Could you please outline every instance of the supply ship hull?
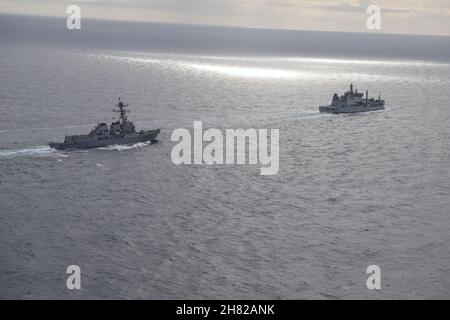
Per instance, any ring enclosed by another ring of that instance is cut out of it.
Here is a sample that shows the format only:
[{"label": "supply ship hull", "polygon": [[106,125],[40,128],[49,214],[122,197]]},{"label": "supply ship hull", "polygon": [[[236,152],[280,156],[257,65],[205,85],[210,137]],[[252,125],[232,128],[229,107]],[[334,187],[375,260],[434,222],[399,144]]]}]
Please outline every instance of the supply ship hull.
[{"label": "supply ship hull", "polygon": [[350,106],[344,107],[324,106],[320,106],[319,109],[320,112],[331,113],[335,114],[344,113],[354,113],[371,111],[384,110],[384,103],[376,105],[370,105]]}]

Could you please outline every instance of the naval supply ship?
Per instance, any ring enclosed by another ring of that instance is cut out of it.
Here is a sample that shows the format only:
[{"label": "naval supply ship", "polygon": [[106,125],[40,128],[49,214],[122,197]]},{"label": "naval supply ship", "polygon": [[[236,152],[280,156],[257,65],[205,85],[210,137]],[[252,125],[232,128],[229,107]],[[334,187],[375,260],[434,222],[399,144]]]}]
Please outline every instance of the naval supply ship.
[{"label": "naval supply ship", "polygon": [[91,148],[102,147],[110,145],[127,145],[142,142],[154,141],[160,132],[160,129],[150,130],[142,130],[137,132],[133,123],[127,119],[127,114],[129,111],[119,97],[119,102],[115,106],[119,109],[112,111],[119,113],[119,120],[112,122],[110,126],[105,123],[99,123],[88,135],[79,135],[65,136],[64,142],[50,142],[48,146],[59,150],[70,149]]},{"label": "naval supply ship", "polygon": [[368,90],[366,90],[366,97],[364,98],[362,93],[360,93],[356,90],[353,90],[353,84],[350,85],[350,90],[344,93],[344,95],[338,96],[337,92],[334,94],[332,100],[331,105],[325,106],[320,106],[318,111],[323,112],[336,114],[341,113],[353,113],[369,111],[383,110],[385,105],[385,101],[381,99],[379,94],[378,99],[368,98]]}]

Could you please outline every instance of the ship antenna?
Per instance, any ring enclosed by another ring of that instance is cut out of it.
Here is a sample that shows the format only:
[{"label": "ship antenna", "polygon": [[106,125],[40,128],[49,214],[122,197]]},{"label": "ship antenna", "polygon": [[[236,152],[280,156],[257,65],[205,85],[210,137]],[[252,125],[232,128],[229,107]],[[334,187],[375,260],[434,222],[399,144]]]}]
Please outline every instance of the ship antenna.
[{"label": "ship antenna", "polygon": [[122,122],[122,124],[127,121],[126,113],[127,113],[130,111],[125,108],[129,105],[123,104],[123,102],[121,100],[120,96],[119,99],[118,97],[119,102],[116,106],[120,109],[118,110],[114,110],[114,112],[116,112],[120,113],[120,119]]}]

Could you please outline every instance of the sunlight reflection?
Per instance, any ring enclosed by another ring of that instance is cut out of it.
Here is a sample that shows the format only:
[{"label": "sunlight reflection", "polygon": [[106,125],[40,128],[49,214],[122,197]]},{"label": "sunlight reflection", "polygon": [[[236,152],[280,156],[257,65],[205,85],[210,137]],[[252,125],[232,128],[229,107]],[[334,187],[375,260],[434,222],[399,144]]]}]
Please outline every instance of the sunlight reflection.
[{"label": "sunlight reflection", "polygon": [[286,61],[299,62],[305,63],[320,64],[346,64],[369,65],[380,65],[397,66],[416,66],[439,67],[449,67],[449,64],[415,60],[396,61],[394,60],[376,60],[352,59],[348,59],[340,58],[342,59],[324,58],[318,58],[296,57],[285,58]]},{"label": "sunlight reflection", "polygon": [[[285,79],[306,80],[312,79],[317,80],[325,79],[333,81],[339,79],[353,81],[424,81],[423,78],[409,75],[405,76],[401,74],[383,75],[374,69],[370,72],[362,72],[352,71],[352,69],[342,68],[342,64],[369,64],[390,63],[395,64],[398,62],[393,62],[370,60],[348,60],[313,58],[284,58],[275,65],[267,59],[261,60],[258,67],[251,59],[249,61],[239,60],[240,64],[236,63],[235,57],[230,57],[223,59],[225,63],[216,64],[217,60],[210,56],[203,57],[202,61],[198,61],[201,57],[196,55],[197,61],[188,61],[194,56],[183,56],[164,54],[154,54],[151,58],[126,56],[102,55],[94,55],[95,57],[106,60],[124,61],[137,66],[147,66],[158,65],[175,69],[188,69],[206,72],[213,74],[220,74],[224,76],[260,79],[274,79],[283,80]],[[399,62],[399,65],[410,67],[424,66],[425,64],[421,62],[415,62],[417,65],[410,64],[413,62]],[[427,82],[440,82],[440,79],[429,79],[428,77]],[[226,65],[225,60],[231,64]],[[266,65],[274,67],[265,68]],[[247,65],[243,64],[248,61]]]},{"label": "sunlight reflection", "polygon": [[296,72],[279,69],[256,68],[250,67],[246,67],[228,66],[220,65],[198,64],[194,64],[190,63],[186,66],[200,70],[214,72],[223,74],[231,76],[243,77],[264,78],[291,78],[300,75]]}]

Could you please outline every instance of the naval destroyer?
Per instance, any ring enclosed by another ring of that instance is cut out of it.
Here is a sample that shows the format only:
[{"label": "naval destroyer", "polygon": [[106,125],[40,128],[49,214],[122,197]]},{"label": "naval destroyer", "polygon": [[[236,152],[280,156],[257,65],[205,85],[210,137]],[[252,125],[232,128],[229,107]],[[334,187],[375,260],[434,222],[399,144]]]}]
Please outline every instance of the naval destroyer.
[{"label": "naval destroyer", "polygon": [[129,111],[126,106],[119,97],[119,102],[115,106],[119,109],[113,111],[119,113],[119,120],[112,122],[110,126],[105,123],[99,123],[88,135],[77,135],[65,136],[64,142],[50,142],[49,146],[58,150],[69,149],[91,148],[102,147],[110,145],[127,145],[142,142],[154,141],[160,132],[160,129],[150,130],[142,130],[137,132],[133,123],[127,119],[127,114]]},{"label": "naval destroyer", "polygon": [[327,106],[320,106],[318,111],[323,112],[336,114],[339,113],[353,113],[369,111],[383,110],[385,105],[385,101],[381,99],[379,94],[378,99],[370,98],[368,97],[368,93],[367,89],[365,99],[363,94],[353,89],[352,83],[350,86],[350,90],[339,96],[336,92],[333,96],[331,104]]}]

